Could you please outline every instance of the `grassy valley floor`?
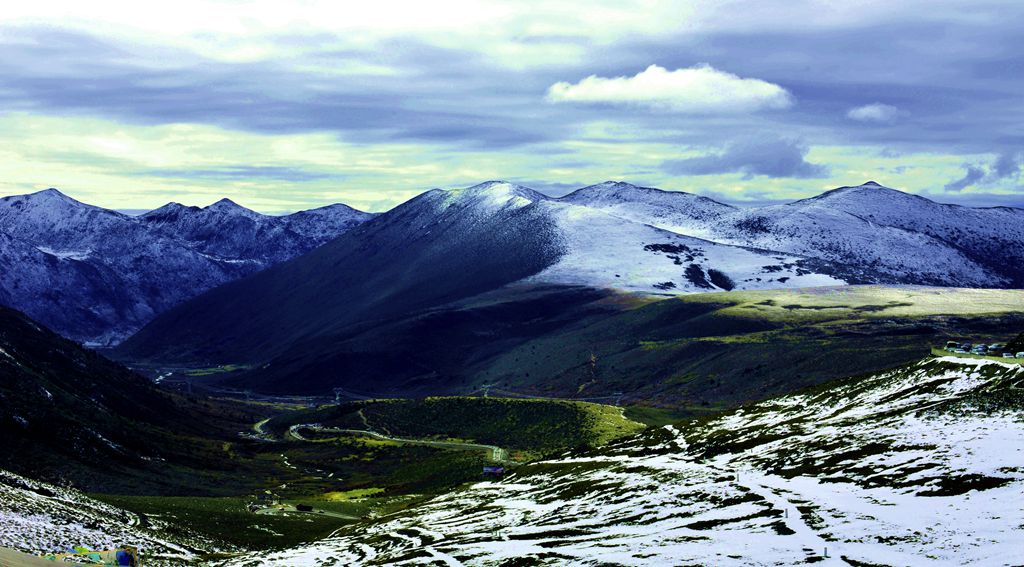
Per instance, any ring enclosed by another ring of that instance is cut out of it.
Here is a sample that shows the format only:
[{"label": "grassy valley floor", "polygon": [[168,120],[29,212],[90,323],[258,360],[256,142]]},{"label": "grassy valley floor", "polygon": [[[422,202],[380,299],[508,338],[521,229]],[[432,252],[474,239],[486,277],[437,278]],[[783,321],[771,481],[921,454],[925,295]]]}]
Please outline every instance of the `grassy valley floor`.
[{"label": "grassy valley floor", "polygon": [[[600,446],[643,430],[645,425],[624,417],[622,408],[579,402],[462,397],[414,399],[373,400],[286,411],[259,423],[238,442],[246,448],[244,457],[277,471],[273,477],[224,479],[245,492],[230,496],[127,494],[90,494],[95,499],[136,514],[140,522],[160,526],[160,533],[173,540],[203,539],[217,544],[206,546],[198,556],[212,561],[243,550],[280,549],[322,539],[351,523],[392,513],[482,478],[485,466],[498,466],[510,471],[531,460],[566,450]],[[238,474],[245,478],[247,468],[238,468]]]}]

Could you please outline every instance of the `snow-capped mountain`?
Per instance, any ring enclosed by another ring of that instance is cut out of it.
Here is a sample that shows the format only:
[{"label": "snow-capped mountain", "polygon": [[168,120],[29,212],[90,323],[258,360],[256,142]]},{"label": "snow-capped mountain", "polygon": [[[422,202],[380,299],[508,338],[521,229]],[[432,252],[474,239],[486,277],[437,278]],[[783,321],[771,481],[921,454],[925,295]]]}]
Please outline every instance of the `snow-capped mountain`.
[{"label": "snow-capped mountain", "polygon": [[597,209],[615,216],[661,228],[669,231],[703,238],[707,236],[708,225],[724,216],[737,211],[735,207],[718,202],[708,198],[680,191],[665,191],[660,189],[637,186],[622,182],[607,181],[602,183],[582,188],[562,197],[561,201]]},{"label": "snow-capped mountain", "polygon": [[224,200],[204,208],[188,207],[173,203],[137,217],[80,203],[52,188],[38,193],[0,198],[0,302],[25,312],[54,330],[76,340],[102,344],[117,342],[169,307],[216,286],[302,254],[354,227],[373,215],[337,205],[281,217],[263,215]]},{"label": "snow-capped mountain", "polygon": [[852,283],[893,283],[977,287],[1024,287],[1024,210],[1003,207],[982,209],[940,204],[870,182],[857,186],[845,187],[789,204],[741,210],[696,195],[642,188],[619,182],[607,182],[575,191],[561,200],[602,210],[612,215],[682,234],[720,243],[790,253],[810,259],[837,278]]},{"label": "snow-capped mountain", "polygon": [[691,291],[796,287],[842,283],[835,279],[804,266],[802,257],[715,243],[682,233],[683,227],[707,226],[734,209],[706,198],[611,182],[585,188],[560,199],[552,199],[528,188],[501,181],[491,181],[465,189],[436,193],[445,207],[482,221],[500,210],[531,209],[533,222],[543,222],[550,232],[545,248],[557,252],[557,260],[525,282],[588,286],[648,293],[679,293]]},{"label": "snow-capped mountain", "polygon": [[338,204],[281,217],[263,215],[239,205],[226,198],[204,208],[183,206],[177,203],[172,203],[138,217],[144,226],[169,238],[183,240],[194,250],[224,261],[252,262],[264,267],[292,258],[326,242],[351,229],[372,216],[342,204]]},{"label": "snow-capped mountain", "polygon": [[[427,191],[294,262],[207,294],[160,318],[129,341],[119,355],[129,359],[174,357],[220,363],[269,359],[287,351],[301,338],[309,354],[327,337],[346,332],[347,328],[406,315],[516,283],[584,287],[660,296],[707,291],[789,288],[852,283],[923,284],[972,287],[1011,287],[1021,266],[1003,261],[1024,251],[1024,211],[1009,209],[972,209],[940,205],[870,183],[787,205],[742,210],[701,197],[611,182],[588,187],[558,199],[509,182],[491,181],[464,189]],[[972,238],[955,238],[957,219],[978,228],[963,228]],[[872,209],[897,209],[890,201],[905,203],[900,213],[873,213]]]},{"label": "snow-capped mountain", "polygon": [[280,353],[299,338],[306,340],[341,332],[350,325],[367,324],[479,294],[516,282],[541,285],[584,286],[657,294],[714,290],[821,285],[842,283],[800,256],[719,244],[682,235],[565,200],[550,198],[528,188],[493,180],[466,189],[429,191],[395,208],[322,247],[287,264],[208,293],[160,317],[126,342],[119,351],[124,358],[152,358],[171,345],[181,354],[202,351],[205,358],[238,360]]},{"label": "snow-capped mountain", "polygon": [[1008,208],[981,209],[941,204],[869,182],[859,186],[840,188],[815,197],[788,204],[740,211],[727,215],[706,226],[706,235],[716,241],[782,251],[816,258],[836,266],[838,275],[847,281],[861,283],[896,283],[972,287],[1022,287],[1024,281],[1024,210]]},{"label": "snow-capped mountain", "polygon": [[331,539],[281,552],[252,554],[228,561],[227,565],[401,564],[661,565],[791,565],[801,563],[848,565],[1000,565],[1018,563],[1024,540],[1024,512],[1018,499],[1024,487],[1024,423],[1016,391],[1024,381],[1024,369],[1018,365],[944,357],[747,406],[710,419],[656,429],[598,451],[575,453],[519,467],[503,481],[479,483],[394,514],[338,531]]}]

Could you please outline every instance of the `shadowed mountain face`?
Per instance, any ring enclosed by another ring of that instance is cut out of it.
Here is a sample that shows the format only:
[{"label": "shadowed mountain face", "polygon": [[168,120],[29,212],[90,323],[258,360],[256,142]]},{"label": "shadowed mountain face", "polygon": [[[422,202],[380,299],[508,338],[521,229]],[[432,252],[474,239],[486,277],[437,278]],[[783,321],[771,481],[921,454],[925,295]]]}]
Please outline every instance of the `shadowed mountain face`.
[{"label": "shadowed mountain face", "polygon": [[[48,330],[19,312],[0,306],[0,437],[4,446],[0,454],[0,494],[7,470],[34,479],[94,492],[121,494],[223,495],[244,492],[290,470],[253,456],[260,450],[260,443],[248,443],[237,435],[266,414],[246,404],[174,394],[129,369]],[[0,518],[7,512],[0,505]]]},{"label": "shadowed mountain face", "polygon": [[[493,191],[488,187],[470,189],[458,194],[442,191],[429,191],[308,254],[249,278],[220,287],[172,310],[130,339],[118,352],[127,357],[219,360],[226,357],[239,360],[260,359],[281,353],[294,342],[337,335],[354,326],[368,327],[401,315],[475,295],[527,277],[552,264],[563,251],[552,226],[539,204],[543,197],[508,184]],[[197,342],[196,329],[205,329]]]},{"label": "shadowed mountain face", "polygon": [[136,467],[160,454],[160,448],[153,446],[151,434],[155,428],[173,427],[178,408],[168,396],[158,390],[147,380],[91,351],[42,328],[24,315],[6,308],[0,308],[0,434],[3,438],[4,450],[0,452],[0,467],[57,481],[68,477],[84,481],[82,471],[92,469],[97,476],[116,468]]},{"label": "shadowed mountain face", "polygon": [[132,333],[158,313],[205,290],[255,272],[308,251],[341,234],[372,216],[340,204],[281,217],[264,216],[225,199],[203,209],[173,203],[137,217],[80,203],[51,188],[34,194],[0,198],[0,303],[20,309],[65,336],[88,343],[110,344]]},{"label": "shadowed mountain face", "polygon": [[[870,183],[779,207],[743,211],[699,196],[608,182],[554,200],[513,183],[489,182],[466,189],[425,193],[314,251],[251,277],[209,292],[164,314],[122,345],[116,355],[125,359],[188,363],[248,363],[258,367],[237,380],[268,391],[322,392],[338,384],[382,391],[406,392],[459,387],[480,372],[505,378],[517,373],[515,361],[501,361],[501,371],[481,361],[558,328],[576,329],[635,306],[630,301],[707,291],[776,289],[870,282],[1006,287],[1015,281],[1013,270],[971,243],[1024,244],[1024,213],[1013,209],[970,209],[940,205]],[[981,236],[953,239],[956,219],[967,219],[961,233]],[[634,300],[612,301],[615,292],[632,292]],[[894,210],[898,204],[906,209],[895,216],[876,209]],[[561,371],[576,380],[569,360]],[[916,215],[919,231],[907,219]]]}]

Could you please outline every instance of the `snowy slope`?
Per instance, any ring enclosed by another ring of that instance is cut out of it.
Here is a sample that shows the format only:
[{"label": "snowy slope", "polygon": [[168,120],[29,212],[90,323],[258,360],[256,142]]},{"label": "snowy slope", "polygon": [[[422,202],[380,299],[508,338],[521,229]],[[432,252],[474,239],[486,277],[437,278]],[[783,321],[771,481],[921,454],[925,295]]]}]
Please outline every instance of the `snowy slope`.
[{"label": "snowy slope", "polygon": [[20,310],[74,340],[104,344],[118,341],[164,310],[206,290],[302,254],[342,234],[372,216],[340,205],[278,217],[263,215],[224,200],[204,208],[188,207],[172,203],[137,218],[81,203],[51,188],[34,194],[0,198],[0,302]]},{"label": "snowy slope", "polygon": [[[811,285],[811,281],[862,283],[917,284],[970,287],[1024,287],[1024,210],[1007,208],[980,209],[941,204],[869,182],[859,186],[840,188],[810,199],[782,205],[750,209],[739,209],[691,194],[640,187],[620,182],[606,182],[575,191],[558,201],[669,232],[726,245],[773,251],[781,258],[768,268],[775,278],[758,273],[756,261],[736,249],[704,243],[708,251],[704,269],[714,268],[729,274],[738,289],[795,285]],[[636,291],[650,291],[640,282],[661,277],[677,286],[660,292],[676,293],[694,290],[693,286],[682,286],[662,266],[646,265],[634,241],[659,238],[622,224],[608,232],[613,224],[590,213],[565,214],[568,238],[580,249],[580,257],[565,261],[556,270],[555,281],[589,282]],[[616,263],[610,259],[629,257],[634,276],[628,281],[611,281],[604,273]],[[831,275],[810,275],[807,271]],[[787,266],[799,265],[797,272]]]},{"label": "snowy slope", "polygon": [[1024,272],[1020,266],[1024,245],[1024,211],[1015,209],[978,209],[940,204],[869,182],[861,186],[840,188],[813,198],[782,205],[740,211],[727,215],[708,225],[706,235],[715,241],[770,249],[813,257],[834,265],[843,278],[857,283],[896,283],[970,287],[1018,287],[1024,284]]},{"label": "snowy slope", "polygon": [[559,199],[564,202],[585,206],[605,212],[614,216],[646,224],[673,232],[704,238],[710,235],[709,224],[726,215],[738,211],[735,207],[718,202],[708,198],[680,191],[666,191],[654,188],[641,187],[622,182],[607,181],[599,184],[581,188]]},{"label": "snowy slope", "polygon": [[419,564],[471,565],[512,563],[552,565],[651,565],[656,564],[785,565],[815,561],[827,565],[998,565],[1018,563],[1024,543],[1024,513],[1019,500],[1024,486],[1024,415],[1019,396],[1024,370],[1020,366],[984,361],[939,359],[749,406],[708,421],[657,429],[597,452],[577,454],[524,466],[502,482],[483,482],[401,512],[343,530],[332,539],[279,553],[253,554],[228,565]]},{"label": "snowy slope", "polygon": [[819,273],[804,263],[802,257],[716,243],[679,234],[589,207],[548,201],[545,206],[559,231],[565,252],[558,262],[526,281],[619,289],[623,291],[657,294],[672,294],[692,292],[810,286],[840,284],[844,281]]},{"label": "snowy slope", "polygon": [[[545,248],[557,254],[557,261],[525,280],[529,283],[580,285],[641,293],[668,294],[727,289],[756,289],[766,287],[796,287],[842,283],[803,264],[801,256],[786,255],[715,243],[675,233],[635,219],[650,214],[668,212],[662,219],[666,226],[680,227],[689,220],[707,222],[733,208],[703,198],[636,187],[620,183],[591,186],[559,199],[553,199],[528,188],[503,181],[490,181],[470,188],[435,192],[430,196],[435,202],[432,213],[440,217],[459,214],[471,224],[516,222],[548,227],[549,241]],[[505,219],[507,212],[520,209],[531,213]],[[641,199],[643,206],[637,208],[625,207],[635,197]],[[531,231],[530,226],[523,226],[519,232]],[[501,245],[518,246],[517,242],[508,242]]]},{"label": "snowy slope", "polygon": [[32,555],[62,551],[74,546],[89,546],[94,549],[110,549],[129,543],[138,547],[147,565],[164,566],[177,566],[196,561],[196,550],[211,551],[218,548],[215,544],[197,535],[171,538],[162,533],[163,521],[150,517],[145,523],[135,514],[94,500],[75,490],[35,481],[0,469],[0,547],[15,549]]},{"label": "snowy slope", "polygon": [[836,189],[804,202],[818,204],[856,216],[876,226],[892,227],[926,235],[952,247],[985,268],[1009,279],[1014,287],[1024,287],[1024,229],[1024,209],[1003,207],[985,208],[974,208],[936,203],[924,198],[883,187],[872,181],[859,186]]},{"label": "snowy slope", "polygon": [[263,267],[292,258],[334,238],[373,216],[340,204],[301,212],[281,217],[263,215],[239,205],[228,199],[223,199],[205,208],[189,207],[172,203],[138,217],[144,226],[169,238],[185,242],[195,251],[226,262],[249,262]]}]

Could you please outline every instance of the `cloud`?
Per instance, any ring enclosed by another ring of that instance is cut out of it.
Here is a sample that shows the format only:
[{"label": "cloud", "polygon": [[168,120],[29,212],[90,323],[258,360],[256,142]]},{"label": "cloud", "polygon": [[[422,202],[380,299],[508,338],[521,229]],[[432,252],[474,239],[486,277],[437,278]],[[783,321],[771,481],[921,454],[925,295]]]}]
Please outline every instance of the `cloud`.
[{"label": "cloud", "polygon": [[998,156],[994,163],[992,164],[990,174],[997,179],[1012,178],[1019,177],[1023,165],[1024,167],[1024,153],[1020,152],[1004,152]]},{"label": "cloud", "polygon": [[973,185],[980,184],[989,185],[1007,179],[1014,179],[1019,178],[1024,164],[1024,153],[1017,151],[1007,151],[999,154],[990,165],[970,164],[964,164],[965,173],[963,177],[945,184],[944,188],[948,191],[958,192]]},{"label": "cloud", "polygon": [[904,113],[895,106],[879,103],[874,103],[853,108],[847,112],[847,117],[854,120],[865,122],[891,122]]},{"label": "cloud", "polygon": [[804,159],[809,149],[799,141],[769,137],[733,143],[719,153],[690,158],[664,161],[661,165],[662,170],[677,175],[710,175],[726,173],[742,173],[748,179],[755,176],[805,178],[826,177],[829,169],[823,165],[809,162]]},{"label": "cloud", "polygon": [[965,173],[962,178],[947,183],[944,187],[946,191],[959,192],[966,188],[979,182],[985,177],[986,173],[983,168],[969,164],[964,164]]},{"label": "cloud", "polygon": [[576,83],[560,82],[554,84],[548,89],[547,100],[556,103],[591,103],[647,107],[659,111],[700,114],[746,113],[766,109],[785,109],[793,105],[793,99],[789,92],[778,85],[758,79],[742,78],[736,75],[718,70],[706,64],[670,71],[655,64],[632,77],[605,78],[592,75]]},{"label": "cloud", "polygon": [[342,180],[346,177],[337,173],[311,171],[306,169],[284,166],[245,166],[228,166],[204,168],[173,168],[141,170],[136,173],[140,176],[185,179],[220,180],[258,180],[262,179],[298,183],[304,183],[325,180]]},{"label": "cloud", "polygon": [[[156,125],[182,123],[215,125],[225,128],[272,134],[327,132],[342,134],[354,140],[381,142],[423,141],[495,149],[535,143],[563,135],[568,126],[537,111],[540,121],[516,120],[527,102],[553,115],[559,111],[536,103],[536,92],[551,82],[552,78],[521,78],[512,82],[514,87],[497,91],[490,86],[502,72],[491,70],[471,52],[439,48],[409,40],[393,50],[390,42],[377,43],[379,50],[364,47],[341,50],[333,43],[316,52],[309,46],[301,61],[229,62],[203,58],[183,49],[125,45],[90,33],[35,27],[0,32],[0,108],[52,115],[102,117],[134,124]],[[371,64],[392,70],[390,75],[364,71]],[[324,71],[329,61],[335,65]]]}]

